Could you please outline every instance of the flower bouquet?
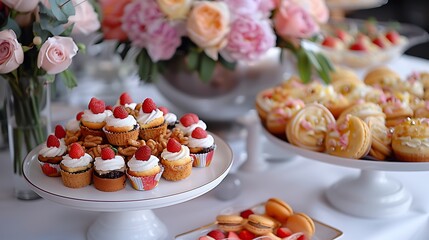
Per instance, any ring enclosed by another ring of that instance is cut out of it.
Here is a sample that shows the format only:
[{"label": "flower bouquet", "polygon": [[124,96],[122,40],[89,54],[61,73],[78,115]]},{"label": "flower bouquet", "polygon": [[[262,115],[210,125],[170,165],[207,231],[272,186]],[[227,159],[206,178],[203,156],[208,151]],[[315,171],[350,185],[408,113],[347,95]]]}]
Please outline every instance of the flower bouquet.
[{"label": "flower bouquet", "polygon": [[[97,16],[91,3],[84,0],[27,0],[23,1],[3,0],[0,4],[0,75],[8,84],[8,98],[7,109],[9,129],[9,143],[14,164],[14,174],[22,175],[22,161],[27,153],[32,149],[45,141],[47,132],[50,131],[50,121],[43,116],[42,111],[46,106],[48,113],[50,99],[46,92],[49,91],[48,83],[54,81],[57,74],[61,75],[66,86],[71,87],[76,86],[76,80],[72,72],[68,69],[79,49],[83,50],[85,46],[75,43],[71,35],[76,34],[86,34],[98,30],[100,26]],[[96,16],[93,24],[89,26],[83,21],[92,16]]]},{"label": "flower bouquet", "polygon": [[319,32],[319,25],[326,22],[329,16],[324,0],[219,0],[215,1],[191,0],[99,0],[103,15],[102,28],[104,35],[104,39],[114,39],[119,41],[118,49],[124,58],[130,50],[137,51],[136,63],[139,68],[139,75],[142,80],[151,80],[155,78],[157,73],[165,71],[171,64],[183,59],[188,70],[198,72],[199,78],[204,81],[210,81],[215,67],[219,65],[232,71],[238,62],[251,62],[257,60],[271,49],[275,47],[290,49],[297,61],[298,71],[302,80],[306,82],[311,81],[311,74],[314,69],[325,82],[329,82],[330,78],[329,73],[332,69],[329,61],[322,54],[305,49],[301,45],[301,39],[311,38]]}]

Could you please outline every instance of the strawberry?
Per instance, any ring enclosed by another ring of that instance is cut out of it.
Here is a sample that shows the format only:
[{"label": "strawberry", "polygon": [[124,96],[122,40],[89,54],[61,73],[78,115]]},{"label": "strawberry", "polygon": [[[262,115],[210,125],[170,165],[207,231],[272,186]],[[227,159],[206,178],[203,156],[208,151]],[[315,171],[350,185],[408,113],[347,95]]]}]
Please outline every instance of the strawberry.
[{"label": "strawberry", "polygon": [[126,107],[124,107],[120,105],[120,106],[115,107],[113,111],[113,114],[115,118],[124,119],[128,117],[128,113],[125,108]]},{"label": "strawberry", "polygon": [[119,98],[120,105],[123,105],[133,103],[133,99],[131,97],[128,93],[125,92],[121,94]]},{"label": "strawberry", "polygon": [[65,137],[66,136],[66,132],[64,128],[60,125],[56,125],[55,128],[55,136],[60,139]]},{"label": "strawberry", "polygon": [[209,236],[202,236],[197,239],[199,240],[215,240],[215,239]]},{"label": "strawberry", "polygon": [[194,129],[191,134],[192,137],[198,139],[202,139],[207,137],[207,132],[203,129],[200,127],[198,127]]},{"label": "strawberry", "polygon": [[114,106],[108,105],[106,106],[106,110],[109,110],[113,112],[114,108],[112,107]]},{"label": "strawberry", "polygon": [[209,236],[215,239],[216,240],[220,240],[225,239],[226,236],[225,235],[221,230],[217,229],[213,230],[208,233],[207,232],[207,236]]},{"label": "strawberry", "polygon": [[167,115],[165,114],[169,113],[169,111],[167,107],[163,106],[161,106],[160,108],[159,106],[159,111],[160,109],[163,113],[163,115]]},{"label": "strawberry", "polygon": [[151,98],[147,98],[143,101],[142,105],[142,109],[144,113],[151,113],[152,111],[157,109],[157,107],[153,100]]},{"label": "strawberry", "polygon": [[167,149],[168,151],[173,153],[175,152],[179,152],[181,149],[181,144],[175,139],[174,138],[170,138],[168,141],[167,145]]},{"label": "strawberry", "polygon": [[82,111],[78,113],[77,112],[76,119],[78,121],[80,121],[82,117],[82,115],[85,113]]},{"label": "strawberry", "polygon": [[191,125],[195,123],[194,119],[190,116],[185,115],[181,117],[179,121],[180,121],[181,124],[185,127],[191,126]]},{"label": "strawberry", "polygon": [[239,236],[234,232],[228,232],[227,239],[230,240],[240,240]]},{"label": "strawberry", "polygon": [[361,42],[357,41],[356,42],[350,45],[349,48],[350,50],[357,51],[363,51],[363,52],[367,51],[367,47]]},{"label": "strawberry", "polygon": [[85,155],[85,152],[82,146],[78,143],[72,143],[70,146],[69,152],[69,156],[74,159],[78,159]]},{"label": "strawberry", "polygon": [[288,236],[292,235],[292,231],[290,229],[283,227],[282,228],[278,228],[276,234],[276,235],[281,238],[290,237]]},{"label": "strawberry", "polygon": [[57,147],[57,149],[60,145],[60,142],[58,138],[54,135],[53,136],[52,134],[48,136],[47,141],[46,143],[47,147]]},{"label": "strawberry", "polygon": [[149,146],[145,145],[137,149],[137,151],[135,153],[135,157],[137,160],[148,161],[151,155],[151,148]]},{"label": "strawberry", "polygon": [[254,234],[251,232],[247,230],[243,230],[238,234],[241,239],[244,240],[251,240],[256,237],[255,234]]},{"label": "strawberry", "polygon": [[340,39],[343,41],[347,41],[349,37],[348,33],[345,30],[341,29],[336,29],[335,31],[335,35]]},{"label": "strawberry", "polygon": [[303,234],[300,236],[299,236],[297,240],[308,240],[306,236]]},{"label": "strawberry", "polygon": [[92,97],[88,106],[89,109],[95,114],[103,113],[105,110],[105,102],[102,100],[96,99],[98,98]]},{"label": "strawberry", "polygon": [[372,42],[379,47],[383,49],[384,48],[386,47],[386,44],[381,37],[377,37],[373,39]]},{"label": "strawberry", "polygon": [[106,147],[101,150],[101,158],[104,160],[113,159],[115,156],[115,152],[110,147]]},{"label": "strawberry", "polygon": [[193,113],[188,113],[183,116],[190,116],[193,120],[196,124],[199,120],[199,119],[198,115],[197,115]]},{"label": "strawberry", "polygon": [[247,219],[249,215],[254,214],[254,212],[250,209],[246,209],[248,210],[245,210],[241,212],[240,211],[240,216],[243,218]]},{"label": "strawberry", "polygon": [[388,31],[385,35],[386,38],[393,44],[398,44],[400,39],[400,36],[397,31],[391,30],[392,31]]},{"label": "strawberry", "polygon": [[57,172],[57,170],[53,167],[51,167],[49,163],[44,163],[42,166],[42,170],[45,175],[50,176],[54,176]]},{"label": "strawberry", "polygon": [[326,36],[322,42],[321,45],[327,47],[331,48],[335,48],[339,45],[339,41],[338,38],[337,38],[330,36]]}]

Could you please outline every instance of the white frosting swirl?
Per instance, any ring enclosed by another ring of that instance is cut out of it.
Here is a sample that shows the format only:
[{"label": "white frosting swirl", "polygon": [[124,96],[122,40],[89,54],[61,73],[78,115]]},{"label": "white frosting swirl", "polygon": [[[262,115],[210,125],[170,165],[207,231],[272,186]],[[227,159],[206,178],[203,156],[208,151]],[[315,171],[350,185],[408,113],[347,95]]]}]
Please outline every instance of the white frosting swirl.
[{"label": "white frosting swirl", "polygon": [[93,159],[92,158],[89,154],[85,153],[85,155],[78,159],[74,159],[69,156],[69,154],[65,155],[62,160],[61,163],[67,167],[71,168],[82,167],[86,166],[90,163],[91,163]]},{"label": "white frosting swirl", "polygon": [[121,127],[129,126],[133,126],[137,124],[137,122],[133,116],[132,115],[128,115],[126,118],[122,119],[114,117],[114,115],[113,115],[106,117],[106,125],[110,126]]},{"label": "white frosting swirl", "polygon": [[157,119],[164,116],[162,111],[158,109],[154,110],[150,113],[144,113],[142,109],[141,109],[138,116],[137,121],[141,124],[147,124],[155,119]]},{"label": "white frosting swirl", "polygon": [[165,121],[169,124],[174,124],[177,120],[177,116],[173,113],[168,113],[164,115],[164,117]]},{"label": "white frosting swirl", "polygon": [[66,130],[72,132],[76,132],[80,130],[80,121],[78,121],[75,119],[70,119],[67,123],[65,127]]},{"label": "white frosting swirl", "polygon": [[187,127],[186,127],[181,123],[176,124],[176,128],[177,127],[186,135],[190,135],[195,128],[199,127],[205,130],[206,130],[207,126],[202,120],[199,120],[198,123],[195,123]]},{"label": "white frosting swirl", "polygon": [[111,159],[104,160],[100,157],[96,157],[95,159],[94,166],[96,170],[103,171],[109,171],[118,170],[124,167],[125,166],[125,162],[123,157],[118,155],[115,155],[115,157]]},{"label": "white frosting swirl", "polygon": [[417,139],[419,138],[412,138],[409,136],[405,136],[407,137],[401,137],[397,138],[401,141],[401,144],[412,148],[416,148],[421,146],[425,147],[429,147],[429,139],[427,138]]},{"label": "white frosting swirl", "polygon": [[88,110],[84,110],[84,114],[82,116],[82,120],[85,121],[91,122],[95,122],[99,123],[100,122],[104,122],[107,117],[113,114],[112,113],[110,110],[105,110],[103,113],[95,114],[90,110],[86,109]]},{"label": "white frosting swirl", "polygon": [[184,158],[189,156],[190,155],[190,151],[188,147],[183,145],[182,144],[181,149],[179,152],[169,152],[166,147],[161,154],[161,157],[166,160],[169,161],[176,161]]},{"label": "white frosting swirl", "polygon": [[[121,105],[127,108],[129,108],[133,110],[134,110],[137,105],[137,103],[126,103],[123,105]],[[115,105],[114,106],[114,107],[121,106],[120,101],[119,99],[118,99]]]},{"label": "white frosting swirl", "polygon": [[127,163],[128,166],[131,171],[135,171],[139,172],[143,171],[147,171],[154,168],[154,167],[158,166],[159,160],[156,156],[152,155],[151,155],[149,159],[145,161],[139,160],[136,159],[134,155]]},{"label": "white frosting swirl", "polygon": [[209,135],[206,136],[208,137],[200,139],[194,138],[191,136],[188,137],[188,146],[193,148],[196,147],[208,148],[212,146],[214,144],[214,140],[213,136]]},{"label": "white frosting swirl", "polygon": [[52,157],[61,156],[66,152],[67,148],[63,139],[61,139],[60,142],[60,146],[58,147],[47,147],[46,143],[45,142],[42,148],[39,152],[39,154],[45,157]]}]

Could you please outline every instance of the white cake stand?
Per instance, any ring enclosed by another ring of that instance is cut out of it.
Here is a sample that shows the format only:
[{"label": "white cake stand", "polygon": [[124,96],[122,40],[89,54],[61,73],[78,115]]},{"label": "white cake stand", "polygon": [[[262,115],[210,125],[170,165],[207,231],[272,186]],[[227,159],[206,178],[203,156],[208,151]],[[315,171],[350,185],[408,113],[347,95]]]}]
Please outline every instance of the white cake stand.
[{"label": "white cake stand", "polygon": [[53,178],[45,176],[41,170],[37,158],[37,154],[41,146],[32,150],[26,158],[23,166],[24,176],[34,191],[44,198],[66,206],[78,209],[103,212],[90,227],[87,234],[87,239],[101,239],[105,240],[122,239],[168,239],[168,231],[165,225],[157,218],[152,209],[178,204],[195,198],[209,191],[218,185],[228,173],[232,165],[232,151],[226,143],[213,133],[217,147],[211,165],[205,168],[193,168],[191,175],[186,179],[176,182],[171,182],[161,179],[157,187],[149,191],[135,191],[128,182],[125,189],[115,192],[100,192],[91,185],[80,189],[73,189],[65,187],[62,183],[61,178]]},{"label": "white cake stand", "polygon": [[361,171],[359,177],[347,177],[340,180],[327,189],[326,196],[329,202],[336,208],[346,213],[360,217],[375,218],[387,217],[400,214],[408,211],[412,201],[412,196],[402,185],[399,181],[390,178],[386,176],[385,171],[429,171],[429,163],[415,162],[416,163],[361,160],[351,159],[338,157],[297,147],[272,135],[264,129],[265,134],[269,140],[282,147],[285,151],[294,153],[310,159],[339,166],[360,169]]}]

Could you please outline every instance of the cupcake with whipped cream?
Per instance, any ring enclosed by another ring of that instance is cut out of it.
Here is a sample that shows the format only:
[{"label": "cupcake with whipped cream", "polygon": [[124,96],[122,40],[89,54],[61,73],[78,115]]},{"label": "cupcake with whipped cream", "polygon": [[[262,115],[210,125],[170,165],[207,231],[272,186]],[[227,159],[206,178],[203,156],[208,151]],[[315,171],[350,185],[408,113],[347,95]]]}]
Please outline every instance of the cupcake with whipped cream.
[{"label": "cupcake with whipped cream", "polygon": [[120,105],[126,108],[127,109],[131,110],[135,110],[137,103],[135,103],[129,94],[125,92],[123,92],[119,97],[119,98],[116,104],[115,103],[115,107]]},{"label": "cupcake with whipped cream", "polygon": [[151,98],[146,98],[143,102],[137,118],[137,122],[139,123],[140,127],[140,136],[143,140],[156,139],[161,135],[165,133],[167,129],[167,124],[164,118],[163,112],[159,109]]},{"label": "cupcake with whipped cream", "polygon": [[118,106],[113,109],[113,115],[108,116],[106,119],[106,124],[103,129],[104,132],[109,143],[116,146],[126,146],[129,139],[130,140],[137,140],[139,135],[139,126],[136,120],[133,116],[129,115],[124,106]]},{"label": "cupcake with whipped cream", "polygon": [[190,154],[193,159],[193,167],[205,167],[209,166],[212,160],[214,153],[215,147],[216,147],[213,136],[207,133],[204,129],[198,127],[193,130],[191,134],[188,138],[188,146],[190,150]]},{"label": "cupcake with whipped cream", "polygon": [[177,115],[171,112],[170,112],[168,108],[164,106],[162,106],[158,109],[162,111],[164,115],[163,115],[165,120],[167,124],[167,128],[171,130],[172,129],[176,126],[175,125],[179,123],[177,116]]},{"label": "cupcake with whipped cream", "polygon": [[105,119],[113,113],[109,110],[106,110],[105,102],[94,97],[91,99],[87,110],[85,110],[81,117],[80,124],[81,132],[83,136],[91,135],[104,137],[104,133],[102,130],[106,123]]},{"label": "cupcake with whipped cream", "polygon": [[170,181],[177,181],[182,180],[190,176],[192,169],[192,163],[193,161],[190,155],[190,151],[188,147],[180,144],[176,139],[170,138],[167,143],[167,147],[162,151],[161,156],[161,163],[164,167],[164,171],[162,175],[163,178]]},{"label": "cupcake with whipped cream", "polygon": [[61,141],[54,135],[49,135],[46,141],[43,146],[40,150],[38,155],[38,159],[43,173],[48,176],[53,177],[60,177],[60,163],[63,159],[63,157],[66,152],[67,148],[63,142],[61,145]]},{"label": "cupcake with whipped cream", "polygon": [[151,154],[151,150],[149,146],[145,145],[139,148],[138,148],[134,155],[127,163],[128,167],[127,174],[133,188],[137,190],[141,190],[145,191],[150,190],[156,187],[162,175],[164,168],[160,165],[158,157]]},{"label": "cupcake with whipped cream", "polygon": [[205,130],[206,130],[207,126],[206,123],[199,119],[198,115],[197,115],[193,113],[185,113],[180,119],[178,124],[176,124],[176,127],[182,131],[185,135],[185,136],[189,136],[195,128],[199,127]]},{"label": "cupcake with whipped cream", "polygon": [[80,121],[84,112],[82,111],[78,113],[77,112],[76,116],[68,121],[65,126],[66,135],[65,139],[67,143],[67,139],[74,137],[79,138],[81,135]]},{"label": "cupcake with whipped cream", "polygon": [[66,187],[75,188],[79,188],[84,187],[90,184],[92,179],[93,165],[93,158],[88,154],[84,150],[82,146],[78,143],[72,143],[69,150],[68,154],[64,156],[60,164],[62,181]]},{"label": "cupcake with whipped cream", "polygon": [[126,179],[125,173],[126,169],[125,161],[123,157],[115,154],[112,148],[106,147],[101,150],[101,156],[95,158],[94,166],[93,181],[95,188],[101,191],[108,192],[112,192],[120,190],[125,187]]}]

